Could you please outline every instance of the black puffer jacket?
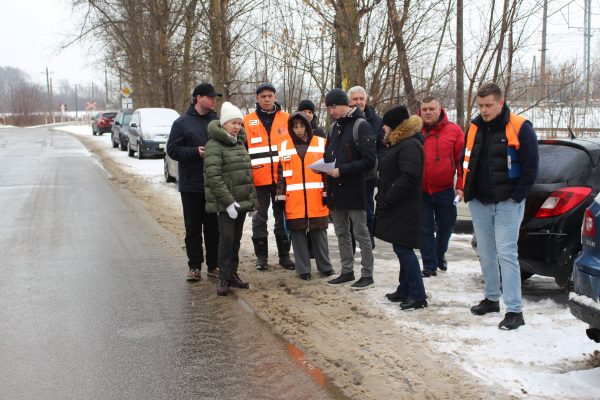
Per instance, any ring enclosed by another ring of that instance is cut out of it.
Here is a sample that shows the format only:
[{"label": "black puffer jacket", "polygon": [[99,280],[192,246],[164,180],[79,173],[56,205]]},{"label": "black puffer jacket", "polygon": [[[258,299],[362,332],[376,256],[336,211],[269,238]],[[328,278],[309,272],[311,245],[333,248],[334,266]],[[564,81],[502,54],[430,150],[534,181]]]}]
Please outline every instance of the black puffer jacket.
[{"label": "black puffer jacket", "polygon": [[335,122],[332,134],[328,135],[325,151],[325,162],[335,162],[340,174],[339,178],[327,177],[327,204],[330,209],[351,210],[365,210],[367,202],[366,197],[366,184],[363,175],[374,167],[376,160],[375,137],[370,124],[366,121],[361,123],[358,130],[358,145],[354,142],[353,129],[356,119],[365,117],[361,110],[353,107],[347,116]]},{"label": "black puffer jacket", "polygon": [[420,248],[420,213],[422,192],[421,188],[424,164],[423,135],[419,132],[422,122],[419,116],[412,116],[401,124],[386,138],[390,143],[379,171],[380,177],[377,196],[375,234],[380,240],[413,248]]},{"label": "black puffer jacket", "polygon": [[179,192],[204,192],[204,183],[203,170],[204,162],[199,153],[198,146],[205,146],[208,141],[208,133],[207,129],[209,122],[218,118],[216,112],[213,111],[207,114],[203,115],[198,114],[192,103],[184,115],[182,115],[173,123],[166,147],[167,154],[174,160],[178,161],[179,171]]}]

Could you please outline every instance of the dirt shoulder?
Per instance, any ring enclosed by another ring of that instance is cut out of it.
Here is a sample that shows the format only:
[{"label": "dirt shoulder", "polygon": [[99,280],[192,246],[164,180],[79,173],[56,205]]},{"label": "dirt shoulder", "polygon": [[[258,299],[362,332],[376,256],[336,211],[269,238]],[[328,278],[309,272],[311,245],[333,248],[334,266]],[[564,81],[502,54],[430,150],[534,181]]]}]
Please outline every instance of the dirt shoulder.
[{"label": "dirt shoulder", "polygon": [[[266,273],[254,269],[254,258],[250,240],[251,234],[248,221],[242,242],[240,274],[252,284],[250,290],[235,292],[244,302],[276,332],[302,350],[309,366],[318,368],[350,397],[360,399],[414,398],[437,399],[511,398],[505,392],[479,383],[472,374],[463,371],[456,361],[456,357],[437,351],[435,337],[426,337],[413,322],[427,320],[434,325],[439,315],[435,309],[404,313],[399,318],[373,303],[371,291],[377,290],[381,298],[386,291],[381,287],[353,293],[348,287],[333,287],[326,285],[324,279],[317,278],[307,282],[298,279],[295,274],[272,264]],[[148,212],[183,244],[184,233],[181,206],[173,195],[167,196],[148,182],[148,178],[138,175],[133,171],[123,171],[123,166],[110,156],[111,149],[91,137],[76,135],[79,140],[91,151],[109,173],[113,183],[129,191],[144,204]],[[383,260],[391,270],[398,270],[397,259]],[[334,266],[340,263],[335,254],[331,256]],[[275,262],[276,256],[271,248],[270,261]],[[338,246],[331,240],[330,249]],[[444,325],[439,328],[443,330],[448,328]]]}]

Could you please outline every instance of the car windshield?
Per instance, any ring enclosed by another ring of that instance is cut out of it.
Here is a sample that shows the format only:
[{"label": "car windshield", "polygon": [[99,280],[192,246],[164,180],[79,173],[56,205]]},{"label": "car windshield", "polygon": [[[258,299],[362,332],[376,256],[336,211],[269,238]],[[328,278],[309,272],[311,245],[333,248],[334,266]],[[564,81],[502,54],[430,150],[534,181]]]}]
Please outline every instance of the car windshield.
[{"label": "car windshield", "polygon": [[125,114],[123,119],[123,123],[125,124],[129,124],[131,122],[132,114]]},{"label": "car windshield", "polygon": [[116,112],[113,112],[109,113],[104,113],[103,116],[105,118],[113,118],[115,117],[117,113]]},{"label": "car windshield", "polygon": [[150,111],[144,114],[142,124],[143,122],[143,126],[164,127],[171,127],[174,120],[178,118],[179,114],[175,111],[170,109],[158,109]]},{"label": "car windshield", "polygon": [[590,158],[583,150],[567,146],[552,144],[539,144],[539,163],[538,176],[535,183],[557,183],[564,182],[581,174],[589,169],[590,165]]}]

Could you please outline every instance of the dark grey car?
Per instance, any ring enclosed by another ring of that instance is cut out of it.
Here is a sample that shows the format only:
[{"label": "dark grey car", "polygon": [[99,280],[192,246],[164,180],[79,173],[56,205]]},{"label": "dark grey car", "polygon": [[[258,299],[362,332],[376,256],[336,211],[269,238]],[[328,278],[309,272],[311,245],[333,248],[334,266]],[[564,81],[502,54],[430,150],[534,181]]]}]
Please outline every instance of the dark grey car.
[{"label": "dark grey car", "polygon": [[131,117],[134,111],[133,109],[125,109],[118,112],[113,122],[111,138],[112,142],[112,147],[115,148],[120,147],[120,150],[125,151],[127,150],[129,124],[131,120]]}]

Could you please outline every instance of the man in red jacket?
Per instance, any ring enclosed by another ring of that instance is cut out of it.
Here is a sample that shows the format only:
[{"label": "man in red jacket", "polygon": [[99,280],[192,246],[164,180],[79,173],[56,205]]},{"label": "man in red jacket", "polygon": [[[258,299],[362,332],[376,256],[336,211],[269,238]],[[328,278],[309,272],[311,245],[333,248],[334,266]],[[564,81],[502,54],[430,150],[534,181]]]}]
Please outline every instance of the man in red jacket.
[{"label": "man in red jacket", "polygon": [[[449,121],[445,110],[441,107],[439,99],[434,96],[428,96],[422,100],[419,113],[423,121],[422,132],[425,136],[424,149],[425,159],[424,174],[422,184],[421,229],[422,241],[421,254],[423,262],[423,277],[436,276],[438,268],[443,271],[447,270],[445,255],[457,215],[456,203],[463,198],[463,172],[461,160],[464,143],[464,133],[458,125]],[[434,231],[437,222],[437,232]]]}]

